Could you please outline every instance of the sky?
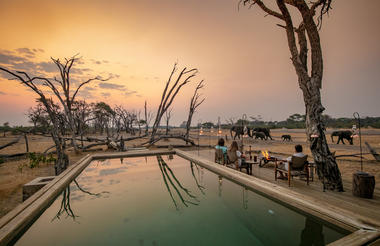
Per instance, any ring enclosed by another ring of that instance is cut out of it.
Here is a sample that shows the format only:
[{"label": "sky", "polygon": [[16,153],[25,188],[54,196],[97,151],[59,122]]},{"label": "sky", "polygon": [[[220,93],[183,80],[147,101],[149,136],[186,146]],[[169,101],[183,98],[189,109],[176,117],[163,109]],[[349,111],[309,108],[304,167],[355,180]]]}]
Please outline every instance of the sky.
[{"label": "sky", "polygon": [[[77,54],[81,59],[74,67],[73,84],[98,75],[111,80],[91,83],[83,89],[79,96],[89,102],[104,101],[112,106],[121,105],[131,110],[142,110],[146,100],[150,111],[155,111],[158,107],[163,89],[175,62],[179,68],[197,68],[200,72],[180,91],[173,104],[171,124],[177,125],[186,120],[191,97],[198,81],[204,80],[206,86],[201,92],[206,99],[193,117],[193,123],[211,121],[216,123],[219,116],[223,124],[229,118],[239,119],[244,113],[249,117],[260,117],[264,120],[285,120],[290,114],[306,112],[302,96],[290,57],[285,30],[277,26],[279,21],[265,14],[257,7],[238,7],[238,0],[162,0],[158,1],[138,0],[69,0],[65,1],[45,0],[0,0],[0,66],[22,70],[34,75],[56,76],[56,70],[49,57],[64,59]],[[322,85],[322,103],[326,109],[325,113],[334,117],[351,117],[356,110],[362,116],[380,116],[379,98],[380,84],[380,27],[380,0],[357,1],[351,0],[334,0],[330,16],[325,16],[320,34],[324,63],[324,75]],[[36,95],[15,80],[7,80],[4,73],[0,73],[0,125],[7,121],[12,125],[27,124],[26,111],[35,104]]]}]

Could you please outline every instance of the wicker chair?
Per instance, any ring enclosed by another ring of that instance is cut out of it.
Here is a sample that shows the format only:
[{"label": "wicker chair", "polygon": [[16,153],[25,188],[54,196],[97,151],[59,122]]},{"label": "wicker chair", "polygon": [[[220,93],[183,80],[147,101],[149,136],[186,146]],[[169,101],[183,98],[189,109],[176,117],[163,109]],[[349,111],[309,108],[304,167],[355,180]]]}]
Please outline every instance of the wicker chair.
[{"label": "wicker chair", "polygon": [[247,172],[247,174],[250,174],[250,165],[242,166],[239,167],[238,163],[238,159],[239,159],[236,153],[236,151],[232,151],[228,150],[227,152],[228,160],[228,164],[233,164],[236,169],[236,170],[240,170],[241,172],[242,168],[245,168]]},{"label": "wicker chair", "polygon": [[284,169],[284,166],[280,165],[276,160],[275,165],[275,180],[277,180],[277,175],[278,173],[287,174],[288,182],[289,187],[290,185],[290,181],[293,176],[302,176],[306,177],[306,181],[308,186],[309,184],[309,169],[308,160],[307,162],[308,155],[306,155],[302,157],[292,156],[291,160],[289,163],[288,171]]},{"label": "wicker chair", "polygon": [[224,154],[222,149],[215,149],[215,162],[220,164],[225,165],[227,162],[227,160],[225,160]]}]

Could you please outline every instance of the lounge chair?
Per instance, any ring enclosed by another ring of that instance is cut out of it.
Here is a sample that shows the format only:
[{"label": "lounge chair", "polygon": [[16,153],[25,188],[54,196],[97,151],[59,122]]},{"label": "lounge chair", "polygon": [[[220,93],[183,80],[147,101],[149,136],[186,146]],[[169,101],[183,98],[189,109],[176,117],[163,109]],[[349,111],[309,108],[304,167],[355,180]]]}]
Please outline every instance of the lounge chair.
[{"label": "lounge chair", "polygon": [[289,161],[289,166],[288,170],[283,169],[276,160],[275,165],[275,180],[277,180],[277,175],[278,173],[287,174],[288,182],[289,187],[290,183],[291,177],[296,176],[305,176],[306,178],[307,185],[309,185],[309,169],[308,160],[307,162],[308,155],[306,155],[303,157],[292,156],[290,163]]}]

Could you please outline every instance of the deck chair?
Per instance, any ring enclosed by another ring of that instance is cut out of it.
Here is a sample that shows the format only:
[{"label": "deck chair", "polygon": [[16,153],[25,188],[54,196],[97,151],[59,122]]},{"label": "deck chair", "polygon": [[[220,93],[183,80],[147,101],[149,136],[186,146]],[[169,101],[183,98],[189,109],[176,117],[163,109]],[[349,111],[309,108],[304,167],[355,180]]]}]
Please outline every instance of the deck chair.
[{"label": "deck chair", "polygon": [[241,172],[242,168],[245,168],[247,172],[247,174],[251,174],[250,173],[249,165],[245,166],[240,166],[239,168],[238,161],[238,156],[236,155],[236,151],[232,151],[228,150],[227,152],[228,160],[228,164],[233,164],[236,169],[236,170],[240,170]]},{"label": "deck chair", "polygon": [[290,187],[290,181],[293,176],[302,176],[306,177],[306,181],[308,186],[309,184],[309,169],[308,160],[307,162],[308,155],[306,155],[303,157],[292,156],[290,163],[289,161],[289,166],[288,170],[285,170],[276,160],[275,165],[275,180],[277,180],[277,174],[281,172],[283,174],[287,174],[288,180],[288,184]]},{"label": "deck chair", "polygon": [[225,165],[227,162],[227,160],[225,160],[223,150],[221,149],[215,149],[215,162],[220,164]]}]

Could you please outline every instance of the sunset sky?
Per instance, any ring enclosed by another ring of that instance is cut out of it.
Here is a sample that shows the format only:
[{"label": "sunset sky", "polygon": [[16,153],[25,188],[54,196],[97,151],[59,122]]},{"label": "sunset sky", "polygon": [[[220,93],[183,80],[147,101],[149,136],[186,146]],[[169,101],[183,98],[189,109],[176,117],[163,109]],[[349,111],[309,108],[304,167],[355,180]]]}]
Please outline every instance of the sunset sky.
[{"label": "sunset sky", "polygon": [[[278,21],[264,14],[259,8],[238,7],[238,0],[162,0],[158,1],[136,0],[68,0],[64,1],[44,0],[0,0],[0,66],[23,69],[32,75],[43,73],[54,77],[55,68],[50,62],[50,57],[59,58],[70,57],[78,53],[82,58],[75,71],[78,80],[99,75],[112,78],[106,82],[95,82],[85,87],[80,96],[88,102],[104,101],[112,106],[121,105],[129,109],[142,110],[146,99],[151,111],[157,109],[163,88],[175,62],[178,62],[179,67],[198,68],[200,73],[179,94],[173,106],[173,119],[171,124],[178,125],[186,119],[191,96],[196,84],[204,78],[206,85],[202,92],[206,99],[194,117],[193,122],[217,121],[219,115],[223,123],[230,117],[253,116],[261,115],[264,120],[283,120],[293,113],[304,113],[304,105],[287,44],[285,30],[277,26]],[[324,76],[322,88],[322,101],[327,113],[334,117],[351,117],[356,110],[363,116],[380,116],[379,98],[380,86],[380,0],[357,1],[351,0],[334,0],[330,15],[325,17],[321,33],[321,39],[324,58]],[[0,123],[27,124],[26,111],[35,104],[36,95],[17,82],[7,80],[4,73],[0,73]]]}]

